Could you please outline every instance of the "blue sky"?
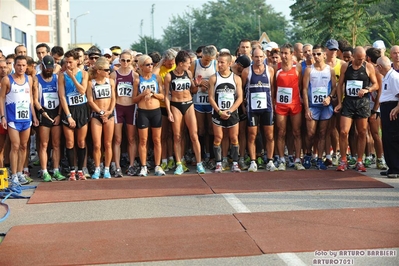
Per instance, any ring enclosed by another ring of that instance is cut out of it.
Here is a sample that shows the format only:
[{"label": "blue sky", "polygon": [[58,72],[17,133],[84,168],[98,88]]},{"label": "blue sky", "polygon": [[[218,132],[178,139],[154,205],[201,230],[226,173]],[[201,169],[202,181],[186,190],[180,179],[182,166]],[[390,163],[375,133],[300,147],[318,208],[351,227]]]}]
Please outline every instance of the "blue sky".
[{"label": "blue sky", "polygon": [[[155,38],[160,39],[163,33],[163,28],[167,27],[169,23],[169,19],[174,15],[176,16],[190,10],[190,8],[198,8],[208,1],[192,0],[181,1],[179,0],[172,1],[164,0],[149,0],[145,1],[137,0],[115,0],[111,1],[103,0],[70,0],[70,17],[74,18],[89,11],[89,14],[82,16],[77,19],[77,43],[84,43],[89,42],[96,43],[102,48],[108,48],[114,45],[120,45],[123,49],[129,48],[131,44],[139,39],[141,29],[140,24],[143,19],[143,35],[152,36],[151,17],[151,8],[154,3],[154,34]],[[289,6],[295,2],[292,0],[266,0],[266,2],[274,7],[277,12],[281,12],[284,16],[289,16],[290,12]],[[72,20],[71,24],[72,32],[72,36],[74,36],[74,25]]]}]

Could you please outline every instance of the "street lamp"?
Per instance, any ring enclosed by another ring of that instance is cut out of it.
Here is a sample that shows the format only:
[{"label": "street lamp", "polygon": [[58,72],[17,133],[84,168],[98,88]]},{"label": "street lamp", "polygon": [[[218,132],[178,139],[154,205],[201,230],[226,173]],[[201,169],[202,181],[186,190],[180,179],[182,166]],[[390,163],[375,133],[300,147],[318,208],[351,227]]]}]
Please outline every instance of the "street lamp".
[{"label": "street lamp", "polygon": [[75,36],[74,35],[75,41],[75,48],[77,45],[77,19],[82,16],[87,15],[91,12],[89,11],[86,12],[82,14],[77,16],[74,20],[74,34]]}]

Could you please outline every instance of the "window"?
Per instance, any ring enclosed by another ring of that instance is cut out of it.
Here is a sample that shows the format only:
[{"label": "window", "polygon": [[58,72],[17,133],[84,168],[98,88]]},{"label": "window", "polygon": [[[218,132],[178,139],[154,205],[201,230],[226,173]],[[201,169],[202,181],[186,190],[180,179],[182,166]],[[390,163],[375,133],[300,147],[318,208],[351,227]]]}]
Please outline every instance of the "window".
[{"label": "window", "polygon": [[11,26],[7,24],[2,22],[1,25],[1,30],[2,38],[8,40],[12,41],[12,35]]},{"label": "window", "polygon": [[26,42],[26,33],[16,28],[15,29],[15,42],[20,43],[18,44],[23,44],[25,47],[27,43]]}]

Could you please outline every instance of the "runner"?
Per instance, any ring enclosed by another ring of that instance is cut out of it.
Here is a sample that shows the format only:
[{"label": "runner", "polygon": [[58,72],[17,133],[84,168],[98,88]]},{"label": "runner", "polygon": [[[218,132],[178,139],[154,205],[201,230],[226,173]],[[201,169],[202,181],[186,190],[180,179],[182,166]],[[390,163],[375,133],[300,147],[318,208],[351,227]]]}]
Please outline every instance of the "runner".
[{"label": "runner", "polygon": [[176,64],[176,68],[170,72],[165,77],[164,85],[165,91],[165,101],[169,119],[172,124],[174,139],[174,150],[177,168],[173,174],[180,175],[184,172],[180,158],[182,157],[184,151],[181,144],[182,138],[182,129],[184,123],[187,126],[190,136],[197,163],[197,173],[204,174],[205,170],[202,164],[201,155],[201,149],[197,132],[197,124],[190,89],[196,85],[192,81],[192,74],[189,70],[190,64],[190,55],[185,51],[179,51],[175,59]]},{"label": "runner", "polygon": [[242,102],[243,96],[241,79],[230,70],[230,65],[232,61],[232,57],[230,53],[222,53],[219,53],[217,61],[219,71],[210,77],[209,82],[209,101],[213,109],[212,112],[212,116],[214,136],[214,150],[216,162],[216,167],[215,172],[219,173],[223,171],[222,162],[222,155],[227,158],[228,146],[221,147],[221,143],[224,135],[228,135],[232,146],[231,153],[233,161],[232,172],[241,172],[238,164],[239,146],[238,140],[239,122],[238,108]]},{"label": "runner", "polygon": [[354,119],[358,133],[357,144],[357,154],[359,155],[355,167],[357,171],[365,172],[366,169],[363,163],[363,154],[365,150],[366,141],[367,119],[370,115],[370,108],[369,97],[363,97],[368,93],[378,90],[378,84],[373,66],[365,61],[366,53],[363,47],[358,46],[354,50],[354,58],[351,62],[343,64],[341,68],[341,75],[339,81],[337,92],[338,100],[338,104],[335,108],[335,112],[341,112],[340,131],[339,139],[340,138],[341,161],[339,166],[337,167],[337,171],[345,171],[348,167],[347,157],[345,152],[348,146],[348,134],[353,121]]},{"label": "runner", "polygon": [[34,87],[34,103],[39,115],[39,130],[40,140],[39,157],[43,181],[47,182],[51,182],[52,178],[47,170],[48,160],[48,155],[47,153],[48,145],[51,135],[52,153],[51,160],[52,158],[54,172],[53,177],[58,181],[66,179],[66,177],[62,175],[59,168],[61,155],[60,147],[61,135],[61,128],[60,124],[61,120],[61,109],[59,105],[60,104],[58,92],[58,80],[57,76],[54,72],[55,62],[51,56],[47,55],[42,60],[40,74],[35,75],[38,81]]},{"label": "runner", "polygon": [[286,170],[286,164],[284,154],[285,140],[288,117],[290,117],[294,139],[295,147],[295,170],[303,170],[305,169],[300,160],[301,150],[302,145],[301,134],[302,105],[301,104],[300,95],[301,85],[299,81],[301,80],[301,72],[299,67],[294,67],[293,62],[293,46],[290,44],[285,44],[280,49],[280,55],[282,60],[281,67],[277,72],[275,86],[276,95],[275,99],[276,103],[275,108],[276,116],[275,120],[277,129],[277,147],[279,158],[279,163],[278,170]]},{"label": "runner", "polygon": [[27,60],[25,56],[17,56],[15,59],[15,73],[9,75],[1,80],[0,101],[0,117],[3,129],[8,129],[8,132],[11,142],[10,165],[11,163],[11,186],[17,186],[21,184],[27,184],[28,182],[25,175],[22,174],[24,164],[26,157],[27,145],[30,134],[30,129],[31,125],[37,126],[39,124],[34,111],[32,89],[33,79],[25,74],[27,66]]},{"label": "runner", "polygon": [[122,132],[124,122],[126,125],[126,133],[128,144],[129,166],[126,173],[130,176],[136,175],[138,170],[136,169],[134,164],[137,150],[137,131],[135,122],[135,105],[133,101],[133,86],[134,80],[138,79],[138,74],[133,71],[131,66],[132,58],[131,54],[128,52],[123,52],[120,56],[121,67],[116,71],[111,74],[110,78],[114,80],[115,84],[116,92],[115,119],[115,125],[113,145],[113,158],[115,162],[115,177],[121,177],[123,176],[120,164],[121,152],[121,146],[123,134]]},{"label": "runner", "polygon": [[99,179],[101,171],[100,167],[101,157],[101,143],[104,142],[104,153],[105,157],[104,164],[104,171],[103,178],[111,178],[110,169],[110,165],[112,157],[112,142],[114,131],[115,122],[114,121],[115,95],[115,84],[114,80],[109,78],[110,66],[106,58],[100,58],[90,70],[90,79],[88,82],[87,88],[89,88],[86,93],[88,101],[92,111],[91,116],[92,118],[90,123],[93,142],[93,157],[95,165],[95,172],[91,177],[94,179]]},{"label": "runner", "polygon": [[79,57],[78,53],[72,50],[65,53],[65,60],[67,67],[66,71],[59,75],[58,85],[60,101],[63,110],[62,115],[63,130],[66,141],[66,153],[70,168],[70,172],[69,181],[76,181],[76,176],[74,164],[75,158],[74,150],[75,144],[75,135],[77,142],[77,156],[78,180],[87,180],[82,170],[86,154],[86,139],[88,127],[88,113],[86,92],[87,86],[88,76],[87,72],[81,70],[78,66]]},{"label": "runner", "polygon": [[273,163],[274,146],[273,105],[272,99],[275,97],[272,95],[274,83],[274,72],[273,68],[268,66],[264,63],[265,55],[261,49],[257,48],[252,51],[253,64],[248,68],[244,69],[242,76],[242,82],[246,87],[246,100],[247,104],[246,109],[246,113],[248,117],[248,143],[247,145],[251,163],[248,169],[249,172],[256,172],[258,168],[256,161],[256,153],[255,142],[258,126],[260,126],[266,139],[265,148],[267,152],[267,159],[266,170],[271,171],[278,170]]},{"label": "runner", "polygon": [[164,170],[160,167],[161,155],[161,134],[162,116],[159,102],[164,100],[164,96],[161,77],[159,75],[153,74],[153,65],[151,57],[147,55],[143,55],[139,57],[138,64],[140,71],[140,76],[134,80],[133,102],[137,104],[137,125],[139,136],[139,153],[141,164],[141,168],[139,176],[147,176],[148,172],[147,167],[147,145],[149,133],[147,128],[151,127],[151,131],[154,148],[155,175],[160,176],[165,174]]}]

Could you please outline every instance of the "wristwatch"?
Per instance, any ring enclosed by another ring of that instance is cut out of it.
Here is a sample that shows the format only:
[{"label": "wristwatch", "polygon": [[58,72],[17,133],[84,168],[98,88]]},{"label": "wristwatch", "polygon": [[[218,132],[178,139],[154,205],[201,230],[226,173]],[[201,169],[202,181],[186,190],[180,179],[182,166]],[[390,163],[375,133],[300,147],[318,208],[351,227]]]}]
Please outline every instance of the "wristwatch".
[{"label": "wristwatch", "polygon": [[104,115],[105,113],[106,112],[102,110],[98,113],[101,115]]}]

